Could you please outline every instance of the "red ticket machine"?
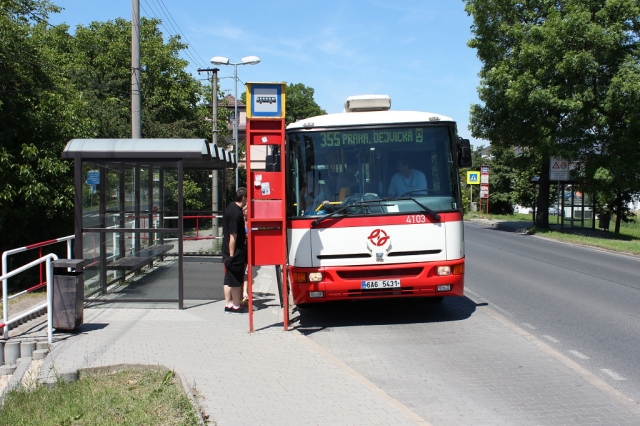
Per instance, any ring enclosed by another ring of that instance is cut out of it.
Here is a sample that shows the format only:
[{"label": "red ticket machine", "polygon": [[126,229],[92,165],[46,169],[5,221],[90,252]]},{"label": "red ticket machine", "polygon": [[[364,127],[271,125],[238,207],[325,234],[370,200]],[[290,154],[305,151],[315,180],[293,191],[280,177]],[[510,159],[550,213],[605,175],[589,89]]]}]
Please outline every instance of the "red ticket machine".
[{"label": "red ticket machine", "polygon": [[[286,284],[286,230],[284,157],[285,151],[285,83],[247,83],[247,110],[246,143],[248,218],[248,266],[280,265],[282,275],[282,296],[284,307],[284,329],[288,330],[288,302]],[[250,331],[253,331],[252,273],[249,273],[249,305]]]}]

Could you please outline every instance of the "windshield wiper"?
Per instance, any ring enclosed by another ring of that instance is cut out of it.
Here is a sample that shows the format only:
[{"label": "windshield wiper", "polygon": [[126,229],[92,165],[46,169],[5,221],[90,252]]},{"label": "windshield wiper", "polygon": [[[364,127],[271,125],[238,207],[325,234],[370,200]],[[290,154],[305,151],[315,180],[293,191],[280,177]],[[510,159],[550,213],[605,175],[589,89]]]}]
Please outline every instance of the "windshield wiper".
[{"label": "windshield wiper", "polygon": [[411,197],[399,197],[395,198],[385,198],[377,201],[383,202],[408,200],[412,201],[418,205],[420,207],[427,213],[432,216],[435,220],[440,221],[441,218],[439,214],[424,205],[416,200],[415,198]]},{"label": "windshield wiper", "polygon": [[396,198],[389,198],[370,200],[360,201],[341,208],[319,218],[312,222],[312,226],[316,226],[321,222],[326,219],[344,211],[351,207],[355,207],[373,204],[378,204],[381,206],[388,206],[392,204],[383,204],[381,203],[392,201],[401,201],[408,200],[412,201],[418,205],[426,213],[432,216],[435,220],[440,221],[441,218],[440,215],[433,210],[419,202],[415,198],[409,197],[398,197]]},{"label": "windshield wiper", "polygon": [[320,217],[311,223],[313,227],[317,225],[324,220],[328,218],[336,215],[348,209],[348,208],[362,206],[374,203],[378,204],[384,200],[377,199],[375,200],[366,200],[353,203]]}]

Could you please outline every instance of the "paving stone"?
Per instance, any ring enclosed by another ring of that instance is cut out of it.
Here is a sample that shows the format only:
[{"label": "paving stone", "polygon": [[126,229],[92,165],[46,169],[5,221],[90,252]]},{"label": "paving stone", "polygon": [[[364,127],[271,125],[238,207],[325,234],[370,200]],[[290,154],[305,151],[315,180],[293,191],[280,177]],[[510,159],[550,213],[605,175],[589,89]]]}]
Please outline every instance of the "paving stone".
[{"label": "paving stone", "polygon": [[[283,332],[273,267],[258,269],[255,288],[271,296],[262,296],[262,309],[254,312],[255,333],[248,333],[248,315],[225,315],[222,302],[197,304],[184,310],[168,309],[85,308],[85,322],[75,334],[55,334],[49,357],[45,358],[39,377],[45,383],[62,374],[74,374],[78,369],[128,363],[166,366],[181,373],[189,385],[195,387],[205,413],[218,425],[349,424],[415,425],[408,416],[415,415],[434,425],[554,425],[577,418],[590,424],[640,424],[638,415],[604,394],[549,355],[478,307],[470,308],[468,299],[445,300],[444,307],[453,319],[428,322],[381,321],[377,324],[344,327],[331,324],[300,336],[306,330]],[[316,347],[314,343],[348,366],[356,375],[336,364]]]}]

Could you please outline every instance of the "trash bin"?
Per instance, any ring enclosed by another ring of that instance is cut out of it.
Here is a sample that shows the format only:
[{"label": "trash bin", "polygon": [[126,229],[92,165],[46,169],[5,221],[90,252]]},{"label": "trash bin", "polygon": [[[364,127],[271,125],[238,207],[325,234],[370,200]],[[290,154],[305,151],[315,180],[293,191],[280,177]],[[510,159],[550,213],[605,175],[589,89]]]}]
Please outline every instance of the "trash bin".
[{"label": "trash bin", "polygon": [[606,212],[599,215],[599,228],[601,228],[605,230],[608,230],[610,225],[610,213]]},{"label": "trash bin", "polygon": [[471,202],[471,204],[470,211],[473,212],[477,212],[477,202]]},{"label": "trash bin", "polygon": [[52,262],[53,270],[53,286],[52,327],[58,330],[68,331],[76,328],[83,323],[84,284],[83,271],[84,260],[74,259],[60,259]]}]

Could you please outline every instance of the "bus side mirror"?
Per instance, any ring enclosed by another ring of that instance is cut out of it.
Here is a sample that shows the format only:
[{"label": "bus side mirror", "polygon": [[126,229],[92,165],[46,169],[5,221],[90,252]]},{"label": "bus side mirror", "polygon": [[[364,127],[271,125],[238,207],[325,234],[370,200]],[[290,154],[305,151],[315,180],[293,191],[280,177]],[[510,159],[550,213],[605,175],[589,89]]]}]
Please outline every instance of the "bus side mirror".
[{"label": "bus side mirror", "polygon": [[459,138],[458,155],[458,163],[459,167],[463,168],[467,168],[472,166],[472,158],[471,147],[469,139],[465,139]]}]

